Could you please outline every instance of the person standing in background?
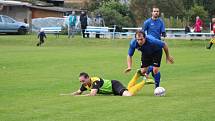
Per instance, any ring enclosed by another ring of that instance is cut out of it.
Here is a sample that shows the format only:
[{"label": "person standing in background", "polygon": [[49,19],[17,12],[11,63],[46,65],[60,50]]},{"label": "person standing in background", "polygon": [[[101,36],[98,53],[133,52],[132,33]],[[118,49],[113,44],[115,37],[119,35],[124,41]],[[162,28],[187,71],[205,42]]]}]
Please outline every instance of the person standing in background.
[{"label": "person standing in background", "polygon": [[73,38],[75,33],[76,28],[76,24],[77,18],[75,14],[75,11],[73,11],[72,14],[69,15],[69,19],[68,30],[68,38],[70,38],[71,34]]},{"label": "person standing in background", "polygon": [[203,23],[199,16],[198,17],[197,15],[196,20],[194,27],[194,32],[201,32]]},{"label": "person standing in background", "polygon": [[[85,34],[85,29],[87,28],[88,22],[87,20],[88,18],[85,12],[83,11],[82,11],[80,16],[80,20],[82,32],[83,38],[86,38]],[[89,37],[89,33],[86,34],[87,36],[88,39]]]}]

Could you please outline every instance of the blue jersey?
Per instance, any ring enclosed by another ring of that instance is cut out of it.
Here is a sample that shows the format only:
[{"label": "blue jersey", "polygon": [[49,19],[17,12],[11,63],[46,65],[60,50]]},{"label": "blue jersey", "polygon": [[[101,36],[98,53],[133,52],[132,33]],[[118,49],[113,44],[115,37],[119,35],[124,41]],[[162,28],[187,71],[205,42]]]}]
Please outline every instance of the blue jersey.
[{"label": "blue jersey", "polygon": [[46,34],[43,32],[39,32],[38,37],[40,40],[44,40],[45,37],[46,39]]},{"label": "blue jersey", "polygon": [[141,46],[140,46],[135,38],[131,40],[130,45],[128,52],[129,57],[130,56],[134,56],[133,55],[135,51],[135,49],[136,49],[142,52],[142,55],[149,55],[149,56],[153,54],[153,53],[157,53],[157,52],[161,51],[165,44],[164,42],[158,39],[157,39],[150,35],[147,35],[146,38],[146,42]]},{"label": "blue jersey", "polygon": [[154,20],[151,18],[150,18],[146,20],[143,25],[142,28],[143,31],[146,32],[147,35],[151,35],[156,38],[159,39],[161,39],[161,35],[164,31],[165,33],[165,26],[162,20],[159,18],[155,20]]}]

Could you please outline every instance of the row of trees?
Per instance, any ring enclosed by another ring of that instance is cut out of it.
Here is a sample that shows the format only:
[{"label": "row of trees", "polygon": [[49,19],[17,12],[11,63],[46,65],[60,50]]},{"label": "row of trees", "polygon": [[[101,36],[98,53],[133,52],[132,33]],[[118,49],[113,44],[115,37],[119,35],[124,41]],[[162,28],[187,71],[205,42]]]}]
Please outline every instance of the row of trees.
[{"label": "row of trees", "polygon": [[[86,0],[86,1],[85,5],[80,7],[89,11],[89,13],[93,13],[95,14],[100,13],[103,17],[107,26],[117,25],[122,26],[130,27],[131,26],[141,26],[144,20],[145,20],[151,16],[151,10],[152,6],[156,6],[160,8],[161,17],[165,20],[167,27],[183,27],[188,24],[192,25],[195,21],[196,16],[200,16],[200,18],[204,21],[205,25],[205,26],[209,26],[210,21],[213,16],[214,18],[215,12],[215,0],[127,0],[130,2],[127,4],[123,4],[118,1],[122,1],[120,0]],[[20,0],[25,1],[34,2],[39,0]],[[46,2],[50,0],[40,0]],[[65,4],[65,6],[69,7],[69,5]],[[74,8],[75,6],[70,5]]]},{"label": "row of trees", "polygon": [[151,10],[152,6],[156,6],[160,8],[161,17],[163,17],[163,19],[168,19],[172,21],[178,21],[176,22],[172,22],[173,24],[168,24],[167,28],[168,27],[171,27],[178,26],[174,24],[177,24],[181,26],[179,27],[182,27],[186,25],[184,24],[188,24],[192,25],[195,21],[196,16],[200,16],[200,17],[206,24],[204,25],[209,25],[209,23],[211,19],[215,13],[215,0],[130,0],[129,4],[122,4],[117,0],[90,0],[85,9],[87,9],[96,13],[101,13],[106,21],[106,25],[112,25],[114,24],[124,26],[141,26],[144,20],[145,20],[151,16]]}]

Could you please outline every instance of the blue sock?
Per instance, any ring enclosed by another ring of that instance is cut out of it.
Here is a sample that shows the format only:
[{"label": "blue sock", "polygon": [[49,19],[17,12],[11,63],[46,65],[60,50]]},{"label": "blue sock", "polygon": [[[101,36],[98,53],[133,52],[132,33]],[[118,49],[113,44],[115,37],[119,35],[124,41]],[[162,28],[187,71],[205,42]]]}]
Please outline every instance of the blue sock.
[{"label": "blue sock", "polygon": [[154,74],[155,86],[155,88],[159,87],[161,74],[160,73],[159,71],[157,74]]},{"label": "blue sock", "polygon": [[146,73],[148,75],[151,73],[149,72],[153,72],[153,66],[149,66],[149,67]]}]

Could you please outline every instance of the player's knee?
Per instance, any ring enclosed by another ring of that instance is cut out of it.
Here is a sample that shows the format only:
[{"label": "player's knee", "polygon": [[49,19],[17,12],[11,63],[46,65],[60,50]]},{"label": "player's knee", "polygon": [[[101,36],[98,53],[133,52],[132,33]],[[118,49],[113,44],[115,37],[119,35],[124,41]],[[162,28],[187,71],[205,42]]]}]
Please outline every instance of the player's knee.
[{"label": "player's knee", "polygon": [[132,94],[128,91],[124,91],[122,95],[123,96],[132,96]]},{"label": "player's knee", "polygon": [[142,67],[141,72],[144,76],[147,71],[147,69],[143,68]]},{"label": "player's knee", "polygon": [[153,73],[156,74],[159,72],[159,68],[158,67],[154,67],[153,69]]}]

